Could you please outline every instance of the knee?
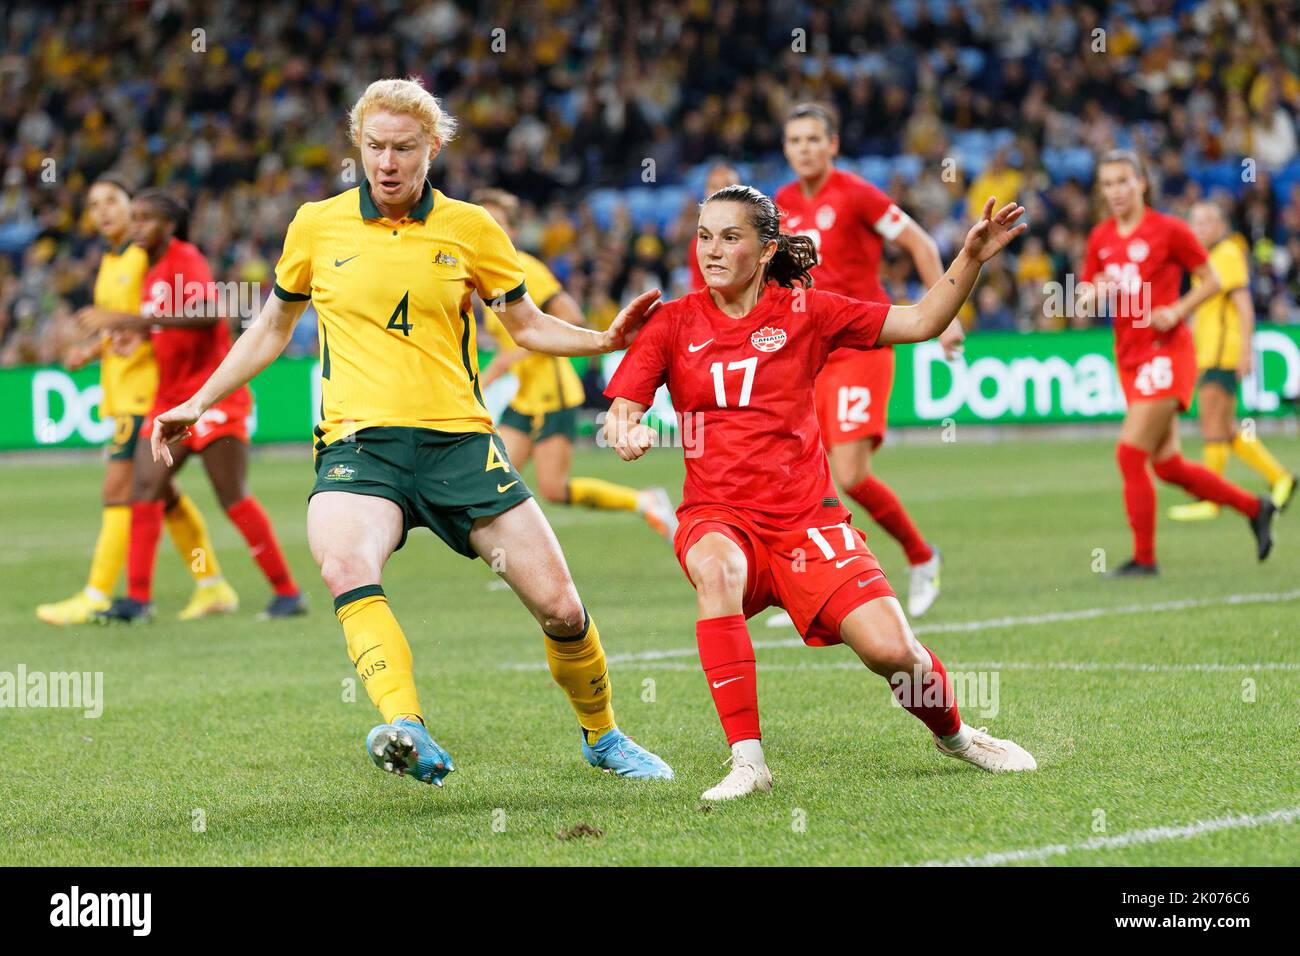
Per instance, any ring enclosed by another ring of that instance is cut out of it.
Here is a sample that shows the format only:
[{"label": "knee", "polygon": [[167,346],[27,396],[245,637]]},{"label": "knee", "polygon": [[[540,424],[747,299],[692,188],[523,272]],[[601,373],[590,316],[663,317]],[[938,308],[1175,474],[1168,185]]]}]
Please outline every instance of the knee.
[{"label": "knee", "polygon": [[578,635],[582,629],[586,618],[586,611],[574,588],[569,587],[566,592],[557,594],[543,603],[540,609],[540,622],[544,630],[549,634],[565,637]]},{"label": "knee", "polygon": [[832,470],[834,479],[839,487],[845,489],[853,489],[868,479],[871,475],[871,464],[869,459],[865,461],[856,461],[849,463],[842,462],[837,465],[833,464]]},{"label": "knee", "polygon": [[541,496],[548,502],[558,504],[566,504],[569,499],[567,479],[545,478],[538,476],[537,489]]},{"label": "knee", "polygon": [[369,584],[377,584],[380,580],[380,566],[358,554],[347,552],[332,552],[323,556],[320,562],[320,571],[322,579],[332,595],[337,596],[351,590]]},{"label": "knee", "polygon": [[701,600],[711,600],[729,598],[742,599],[747,578],[747,572],[744,560],[738,555],[727,554],[722,555],[712,554],[692,564],[691,576]]},{"label": "knee", "polygon": [[924,673],[930,671],[931,663],[929,653],[916,639],[906,632],[899,632],[872,643],[868,666],[873,672],[888,679],[897,674],[905,674]]}]

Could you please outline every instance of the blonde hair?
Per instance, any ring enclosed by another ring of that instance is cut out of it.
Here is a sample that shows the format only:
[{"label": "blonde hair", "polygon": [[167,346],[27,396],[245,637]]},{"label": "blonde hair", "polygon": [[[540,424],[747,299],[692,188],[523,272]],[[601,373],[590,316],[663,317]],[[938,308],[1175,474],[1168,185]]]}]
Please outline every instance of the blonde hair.
[{"label": "blonde hair", "polygon": [[482,188],[475,191],[471,197],[471,202],[480,205],[493,205],[500,209],[504,214],[509,228],[514,228],[517,224],[520,208],[520,202],[514,195],[504,190],[495,188]]},{"label": "blonde hair", "polygon": [[405,79],[385,79],[372,82],[353,106],[349,114],[350,124],[349,134],[353,145],[360,146],[362,121],[366,113],[376,110],[415,116],[430,142],[440,148],[453,139],[456,131],[456,120],[444,111],[439,100],[424,88],[418,76]]}]

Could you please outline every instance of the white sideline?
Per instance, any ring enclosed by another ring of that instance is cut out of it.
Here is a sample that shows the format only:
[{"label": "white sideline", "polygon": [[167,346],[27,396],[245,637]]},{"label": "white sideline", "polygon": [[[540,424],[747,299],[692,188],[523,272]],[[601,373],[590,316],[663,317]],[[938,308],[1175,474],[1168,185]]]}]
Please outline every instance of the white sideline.
[{"label": "white sideline", "polygon": [[1300,806],[1249,815],[1231,815],[1195,822],[1181,826],[1161,826],[1131,831],[1110,836],[1099,836],[1073,844],[1054,844],[1038,847],[991,853],[979,856],[967,856],[947,861],[935,860],[910,865],[917,866],[994,866],[1009,863],[1037,861],[1074,852],[1084,852],[1192,838],[1216,831],[1290,823],[1300,819]]},{"label": "white sideline", "polygon": [[[1263,603],[1284,603],[1300,599],[1300,589],[1285,592],[1234,594],[1213,598],[1176,600],[1142,605],[1124,605],[972,621],[915,625],[912,632],[918,636],[935,633],[975,632],[1008,627],[1029,626],[1100,618],[1109,616],[1159,613],[1208,607]],[[695,646],[607,655],[607,663],[612,664],[652,661],[697,656],[698,650]],[[772,649],[804,646],[800,637],[752,641],[755,649]],[[521,670],[548,669],[546,662],[503,663],[502,668]]]},{"label": "white sideline", "polygon": [[[1115,672],[1176,673],[1242,673],[1276,671],[1300,671],[1300,662],[1191,663],[1098,662],[1094,661],[974,661],[944,662],[947,671],[1033,671],[1037,670]],[[758,670],[763,672],[782,671],[829,671],[840,670],[863,671],[863,663],[855,659],[828,663],[802,663],[792,664],[758,663]],[[641,670],[656,670],[700,672],[700,664],[672,661],[642,661],[636,662]],[[545,663],[536,668],[531,662],[527,666],[516,664],[502,665],[509,669],[523,670],[546,669]]]}]

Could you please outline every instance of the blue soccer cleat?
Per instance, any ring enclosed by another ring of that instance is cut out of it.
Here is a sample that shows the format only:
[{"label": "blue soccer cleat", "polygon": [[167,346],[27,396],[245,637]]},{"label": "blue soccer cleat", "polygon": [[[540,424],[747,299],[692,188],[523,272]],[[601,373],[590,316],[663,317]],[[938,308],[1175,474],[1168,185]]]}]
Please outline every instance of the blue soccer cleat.
[{"label": "blue soccer cleat", "polygon": [[670,766],[655,754],[641,747],[615,727],[601,736],[595,745],[588,745],[586,732],[581,730],[582,744],[582,754],[589,764],[603,770],[634,779],[652,779],[671,780],[674,775]]},{"label": "blue soccer cleat", "polygon": [[416,780],[441,787],[446,776],[455,769],[450,755],[431,738],[425,726],[418,721],[403,718],[388,724],[382,724],[373,728],[367,736],[366,749],[373,762],[382,770],[402,776],[410,775]]}]

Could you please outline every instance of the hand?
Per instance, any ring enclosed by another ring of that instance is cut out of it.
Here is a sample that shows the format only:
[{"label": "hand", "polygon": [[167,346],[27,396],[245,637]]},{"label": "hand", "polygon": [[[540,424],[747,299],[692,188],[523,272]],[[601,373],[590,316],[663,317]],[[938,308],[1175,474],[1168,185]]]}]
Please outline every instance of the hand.
[{"label": "hand", "polygon": [[620,311],[603,335],[602,351],[611,352],[626,348],[639,329],[661,305],[660,298],[662,294],[660,290],[654,289],[641,294]]},{"label": "hand", "polygon": [[1158,331],[1163,332],[1173,329],[1183,320],[1175,308],[1171,306],[1160,306],[1152,309],[1150,316],[1151,325]]},{"label": "hand", "polygon": [[116,329],[111,332],[110,348],[113,353],[120,356],[129,356],[143,343],[147,340],[146,336],[143,332],[132,329]]},{"label": "hand", "polygon": [[99,354],[100,350],[96,344],[84,344],[70,348],[63,361],[64,367],[70,371],[75,371],[83,367],[95,358]]},{"label": "hand", "polygon": [[1024,207],[1010,202],[994,214],[993,209],[996,200],[991,196],[985,204],[980,220],[973,225],[966,238],[963,250],[979,264],[987,262],[1027,229],[1027,223],[1015,223],[1024,212]]},{"label": "hand", "polygon": [[192,398],[186,402],[158,415],[154,420],[150,442],[153,460],[157,462],[160,458],[169,466],[173,464],[173,459],[169,445],[189,437],[190,433],[189,427],[197,421],[206,410],[196,399]]},{"label": "hand", "polygon": [[657,433],[646,424],[638,423],[629,428],[621,429],[613,444],[615,450],[624,461],[632,461],[642,457],[649,448],[657,444]]},{"label": "hand", "polygon": [[964,327],[959,319],[954,318],[938,339],[943,351],[946,360],[953,361],[962,354],[965,337],[965,331]]},{"label": "hand", "polygon": [[1253,373],[1253,350],[1249,345],[1242,349],[1241,357],[1238,364],[1238,374],[1242,381]]},{"label": "hand", "polygon": [[101,332],[111,329],[114,323],[114,314],[109,311],[90,304],[78,310],[74,318],[84,332],[89,333]]}]

